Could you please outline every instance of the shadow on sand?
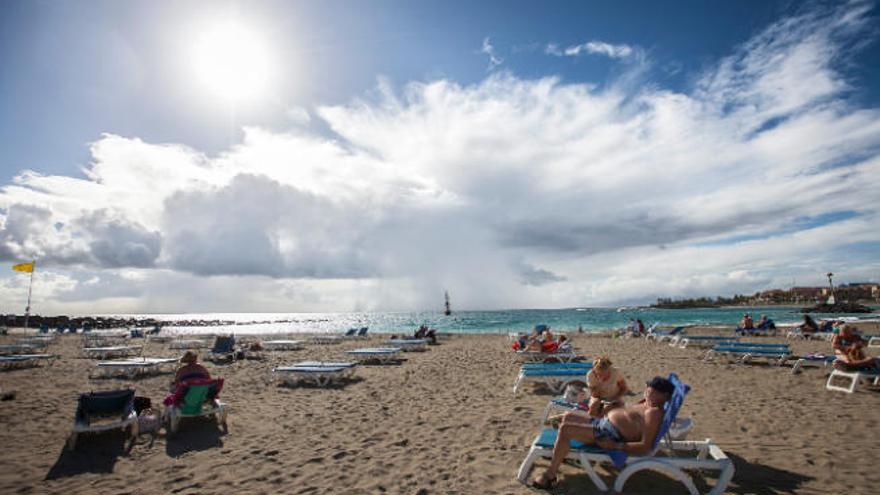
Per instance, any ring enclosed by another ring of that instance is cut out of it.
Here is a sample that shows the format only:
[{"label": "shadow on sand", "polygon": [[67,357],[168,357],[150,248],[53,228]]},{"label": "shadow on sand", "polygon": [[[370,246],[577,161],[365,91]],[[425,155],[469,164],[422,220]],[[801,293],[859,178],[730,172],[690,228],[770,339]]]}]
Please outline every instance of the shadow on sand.
[{"label": "shadow on sand", "polygon": [[197,417],[193,418],[182,418],[179,429],[175,434],[166,436],[166,455],[176,458],[186,453],[194,451],[202,451],[223,446],[222,438],[227,432],[222,430],[215,420],[209,417]]},{"label": "shadow on sand", "polygon": [[[733,461],[735,468],[734,479],[726,486],[725,493],[757,495],[777,495],[798,493],[802,484],[815,478],[757,463],[749,463],[740,457],[727,452],[728,457]],[[658,493],[674,495],[681,494],[685,495],[689,492],[683,484],[658,472],[645,471],[634,474],[627,482],[623,492],[629,494],[651,494]],[[600,493],[585,473],[561,476],[558,486],[549,492],[554,494],[577,493]],[[688,471],[699,493],[707,493],[714,487],[717,480],[717,472],[705,477],[694,471]],[[607,464],[603,464],[596,470],[609,487],[613,486],[614,478],[621,472]],[[529,475],[529,479],[535,478],[545,468],[536,466]],[[565,463],[578,468],[577,462],[566,460]]]},{"label": "shadow on sand", "polygon": [[64,446],[61,451],[57,460],[46,475],[45,479],[50,480],[73,476],[85,473],[112,473],[118,457],[127,456],[132,446],[128,441],[130,437],[127,433],[120,430],[91,434],[80,434],[77,442],[76,449],[71,451]]},{"label": "shadow on sand", "polygon": [[765,495],[790,494],[798,493],[802,484],[815,478],[802,474],[784,470],[761,464],[748,462],[739,456],[727,452],[728,457],[733,460],[735,467],[735,473],[734,478],[726,490],[731,493]]}]

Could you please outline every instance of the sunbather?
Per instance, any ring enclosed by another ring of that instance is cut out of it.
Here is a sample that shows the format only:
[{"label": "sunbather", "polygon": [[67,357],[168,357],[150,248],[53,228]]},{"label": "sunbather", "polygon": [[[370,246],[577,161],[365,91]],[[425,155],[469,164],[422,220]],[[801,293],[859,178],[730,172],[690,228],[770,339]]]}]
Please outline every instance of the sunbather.
[{"label": "sunbather", "polygon": [[610,410],[623,405],[623,395],[629,390],[624,377],[619,370],[613,367],[610,359],[605,356],[594,359],[592,370],[587,375],[587,381],[591,394],[589,405],[589,415],[595,417],[601,417]]},{"label": "sunbather", "polygon": [[543,474],[532,481],[531,486],[543,489],[553,488],[557,481],[557,471],[570,450],[570,440],[576,440],[586,444],[593,444],[605,449],[619,450],[629,454],[640,455],[650,452],[662,422],[664,413],[663,406],[673,393],[675,387],[668,379],[657,376],[647,383],[647,387],[644,392],[644,399],[631,406],[614,409],[604,418],[592,418],[577,410],[566,414],[560,426],[552,454],[551,464]]},{"label": "sunbather", "polygon": [[811,318],[809,314],[803,314],[803,323],[798,327],[803,335],[809,335],[820,331],[818,324]]},{"label": "sunbather", "polygon": [[868,344],[857,332],[854,326],[846,325],[841,326],[839,334],[834,336],[832,340],[832,346],[838,359],[835,363],[836,367],[841,365],[845,368],[880,368],[879,358],[870,357],[865,355],[864,349]]},{"label": "sunbather", "polygon": [[752,318],[749,313],[745,313],[740,323],[739,329],[746,330],[750,330],[754,329],[754,323]]},{"label": "sunbather", "polygon": [[210,374],[205,367],[198,363],[198,355],[192,351],[187,351],[180,360],[183,365],[178,369],[171,387],[172,392],[176,389],[177,385],[184,381],[194,379],[211,379]]}]

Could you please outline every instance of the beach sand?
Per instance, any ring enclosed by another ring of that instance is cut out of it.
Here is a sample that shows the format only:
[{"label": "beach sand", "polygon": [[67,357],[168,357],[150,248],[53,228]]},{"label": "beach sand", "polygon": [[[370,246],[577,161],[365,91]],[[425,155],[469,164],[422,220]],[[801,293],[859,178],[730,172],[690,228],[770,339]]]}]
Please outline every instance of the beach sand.
[{"label": "beach sand", "polygon": [[[223,434],[211,420],[188,419],[175,437],[143,435],[128,452],[121,432],[81,437],[75,452],[64,451],[79,392],[132,386],[141,395],[160,403],[168,387],[170,375],[133,380],[88,380],[95,361],[79,357],[80,336],[64,335],[49,350],[62,356],[52,365],[0,373],[0,389],[17,393],[14,399],[0,403],[0,493],[342,493],[443,494],[535,493],[517,482],[516,474],[533,438],[540,430],[539,418],[552,393],[529,384],[515,397],[511,388],[520,365],[513,363],[506,335],[454,336],[422,353],[406,353],[402,364],[359,366],[354,381],[335,388],[279,387],[272,382],[271,367],[303,360],[340,360],[343,350],[380,344],[382,336],[334,345],[309,345],[301,351],[274,352],[264,361],[246,360],[227,365],[207,365],[213,375],[226,378],[221,398],[230,406],[228,434]],[[736,473],[727,490],[730,494],[825,493],[877,494],[880,474],[876,464],[880,422],[880,393],[862,387],[853,395],[823,389],[830,368],[812,367],[792,376],[790,366],[702,363],[703,350],[674,348],[642,339],[617,339],[573,333],[576,349],[587,356],[609,355],[639,395],[647,378],[675,372],[692,387],[680,415],[694,417],[695,426],[688,439],[713,439],[735,463]],[[687,493],[683,486],[655,473],[641,473],[627,482],[625,493]],[[564,464],[557,493],[598,493],[581,470]],[[829,342],[792,342],[795,352],[830,352]],[[165,344],[149,343],[145,356],[180,356]],[[698,488],[715,482],[697,476]],[[784,337],[754,339],[762,342],[784,341]]]}]

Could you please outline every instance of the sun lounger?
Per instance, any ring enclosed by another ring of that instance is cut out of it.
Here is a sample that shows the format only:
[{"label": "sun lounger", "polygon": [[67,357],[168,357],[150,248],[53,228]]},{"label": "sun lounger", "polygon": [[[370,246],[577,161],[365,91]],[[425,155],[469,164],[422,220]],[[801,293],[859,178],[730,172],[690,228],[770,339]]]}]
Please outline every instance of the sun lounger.
[{"label": "sun lounger", "polygon": [[46,361],[51,365],[54,360],[58,356],[51,354],[18,354],[20,355],[4,356],[0,356],[0,369],[5,370],[37,366],[40,361]]},{"label": "sun lounger", "polygon": [[87,347],[82,349],[84,357],[95,359],[107,359],[134,356],[141,353],[143,349],[143,345],[138,345],[134,346],[118,346],[96,347]]},{"label": "sun lounger", "polygon": [[821,365],[826,367],[834,362],[837,358],[833,355],[828,355],[816,353],[812,353],[801,356],[797,359],[792,368],[792,374],[798,374],[805,365]]},{"label": "sun lounger", "polygon": [[369,327],[361,327],[358,331],[356,335],[358,337],[367,337],[367,332],[368,334]]},{"label": "sun lounger", "polygon": [[682,348],[695,347],[701,348],[712,347],[721,342],[734,342],[739,341],[740,337],[738,336],[681,336],[678,340],[670,343],[670,346]]},{"label": "sun lounger", "polygon": [[350,378],[353,374],[357,363],[351,362],[303,362],[290,366],[278,367],[273,370],[276,374],[282,384],[294,386],[301,382],[308,383],[312,383],[318,386],[326,386],[338,380]]},{"label": "sun lounger", "polygon": [[169,345],[169,349],[199,349],[207,347],[208,343],[202,339],[177,339],[172,341]]},{"label": "sun lounger", "polygon": [[422,351],[427,349],[428,340],[423,339],[389,339],[384,342],[385,345],[400,348],[403,352]]},{"label": "sun lounger", "polygon": [[156,358],[142,357],[123,360],[98,362],[89,378],[113,378],[117,377],[132,378],[139,376],[153,375],[164,373],[174,373],[178,359],[172,358]]},{"label": "sun lounger", "polygon": [[790,358],[792,353],[787,344],[781,344],[770,347],[758,346],[752,346],[744,343],[740,345],[717,345],[707,352],[704,358],[704,362],[712,361],[716,356],[724,356],[731,360],[742,363],[747,363],[756,358],[763,358],[778,365],[782,365]]},{"label": "sun lounger", "polygon": [[218,424],[227,430],[227,406],[218,399],[219,393],[222,389],[224,382],[222,378],[212,379],[192,380],[179,385],[172,397],[166,400],[166,407],[163,413],[163,421],[166,425],[166,431],[170,434],[176,433],[179,428],[179,423],[182,418],[205,416],[212,416],[216,418]]},{"label": "sun lounger", "polygon": [[658,332],[653,330],[656,326],[651,326],[644,337],[648,340],[655,339],[658,343],[662,343],[664,340],[671,339],[684,333],[685,326],[678,326],[667,332]]},{"label": "sun lounger", "polygon": [[514,351],[514,361],[517,362],[527,363],[546,362],[570,362],[578,359],[582,357],[578,353],[573,351],[569,352],[551,352],[529,351]]},{"label": "sun lounger", "polygon": [[[586,411],[586,405],[583,405],[566,401],[562,398],[557,398],[549,401],[541,417],[541,425],[543,426],[552,413],[557,413],[571,411],[578,409]],[[685,418],[676,417],[669,429],[669,437],[673,440],[684,440],[693,428],[694,424],[693,418],[689,417]]]},{"label": "sun lounger", "polygon": [[[858,385],[862,381],[870,381],[875,387],[880,385],[880,370],[873,368],[869,368],[858,370],[847,370],[834,368],[829,376],[825,387],[827,390],[840,391],[848,393],[854,393]],[[848,385],[839,385],[835,382],[841,381],[848,382]]]},{"label": "sun lounger", "polygon": [[[533,365],[524,364],[519,373],[513,385],[513,393],[517,394],[522,384],[527,382],[536,383],[543,383],[557,393],[561,392],[569,383],[581,383],[586,385],[587,381],[586,376],[592,367],[592,363],[546,363]],[[572,367],[571,364],[577,365]]]},{"label": "sun lounger", "polygon": [[44,349],[37,346],[25,343],[19,343],[17,344],[12,344],[0,345],[0,356],[22,354],[31,354]]},{"label": "sun lounger", "polygon": [[880,337],[876,336],[872,336],[869,340],[867,346],[867,347],[871,348],[875,348],[880,347]]},{"label": "sun lounger", "polygon": [[[612,463],[622,470],[617,474],[613,487],[616,492],[622,492],[626,481],[634,474],[640,471],[649,470],[660,472],[682,483],[692,495],[699,493],[692,479],[685,470],[718,471],[718,478],[709,495],[717,495],[722,494],[735,473],[733,463],[720,448],[708,439],[704,441],[678,441],[670,439],[668,433],[675,420],[689,387],[681,382],[675,374],[670,374],[669,378],[676,387],[671,399],[666,403],[663,421],[654,442],[654,448],[650,454],[643,456],[629,456],[619,451],[611,451],[573,441],[568,457],[578,462],[599,491],[607,491],[608,487],[594,470],[593,463]],[[525,484],[535,461],[539,458],[550,458],[556,440],[557,430],[550,428],[544,430],[535,438],[529,451],[518,472],[518,480]]]},{"label": "sun lounger", "polygon": [[400,348],[396,347],[386,348],[363,348],[346,351],[346,354],[362,362],[377,362],[380,364],[386,364],[397,359],[401,350]]},{"label": "sun lounger", "polygon": [[206,356],[206,360],[214,362],[219,361],[232,361],[236,358],[235,339],[233,336],[216,336],[213,347]]},{"label": "sun lounger", "polygon": [[358,328],[349,328],[343,335],[344,338],[348,338],[355,337],[357,332],[358,332]]},{"label": "sun lounger", "polygon": [[303,348],[303,342],[299,340],[270,340],[268,341],[262,341],[261,344],[267,351],[278,351],[299,350]]},{"label": "sun lounger", "polygon": [[132,441],[138,437],[138,419],[134,407],[134,390],[124,389],[112,391],[93,392],[81,394],[78,399],[78,403],[74,425],[66,445],[68,449],[73,450],[76,446],[78,436],[83,433],[101,432],[110,430],[131,428],[131,435]]}]

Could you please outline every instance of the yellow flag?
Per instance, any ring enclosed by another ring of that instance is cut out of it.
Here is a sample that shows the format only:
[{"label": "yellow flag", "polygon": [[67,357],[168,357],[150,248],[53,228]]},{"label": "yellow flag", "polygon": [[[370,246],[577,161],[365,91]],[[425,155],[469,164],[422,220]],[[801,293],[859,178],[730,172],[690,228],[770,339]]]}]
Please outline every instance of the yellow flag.
[{"label": "yellow flag", "polygon": [[27,262],[29,263],[24,263],[13,265],[12,269],[15,271],[24,272],[33,272],[34,268],[34,262]]}]

